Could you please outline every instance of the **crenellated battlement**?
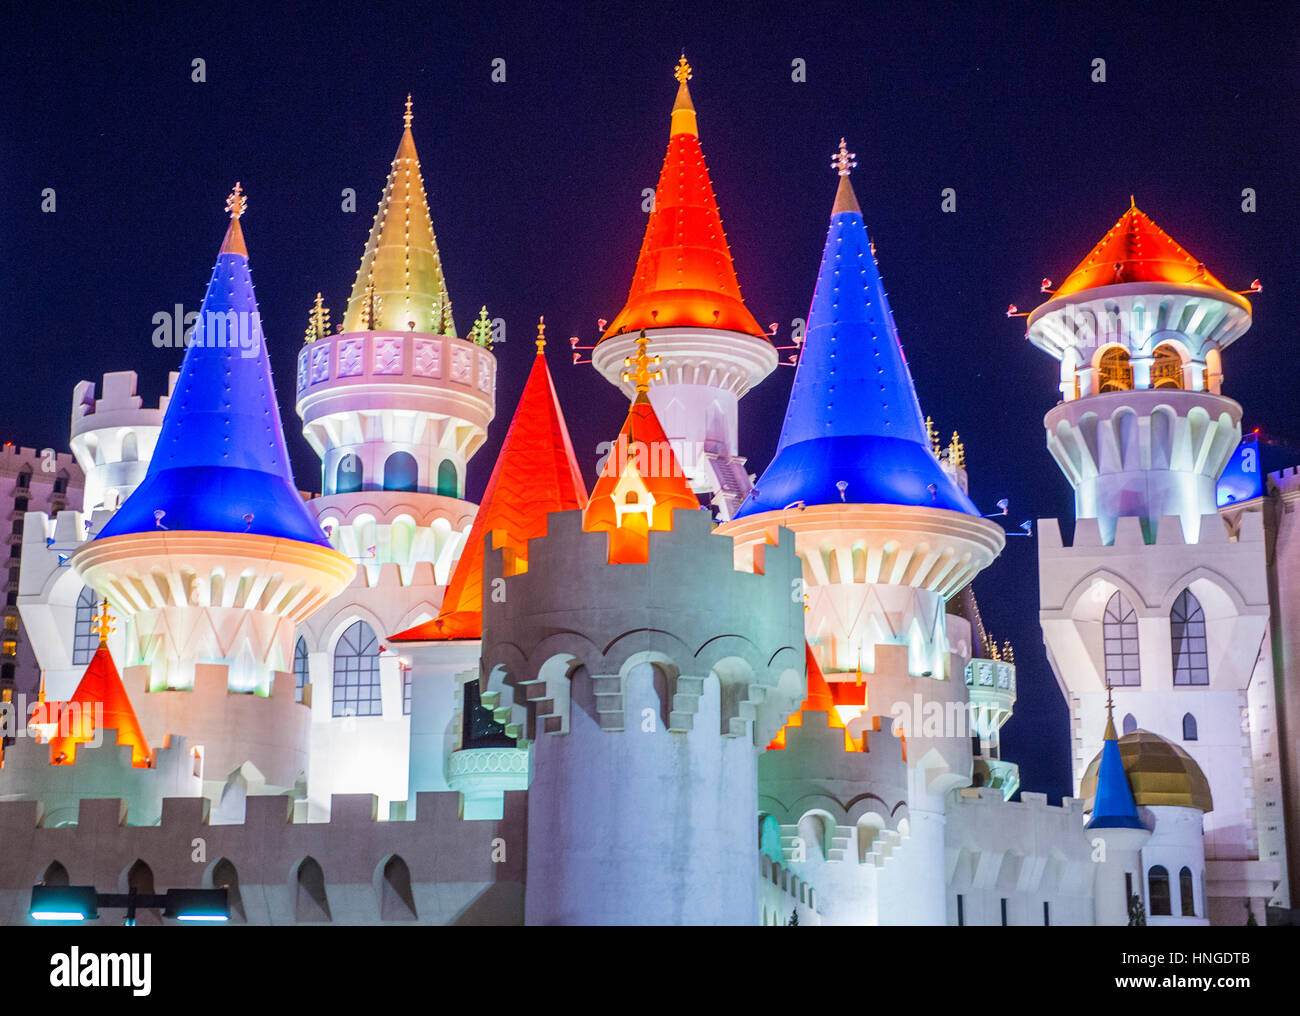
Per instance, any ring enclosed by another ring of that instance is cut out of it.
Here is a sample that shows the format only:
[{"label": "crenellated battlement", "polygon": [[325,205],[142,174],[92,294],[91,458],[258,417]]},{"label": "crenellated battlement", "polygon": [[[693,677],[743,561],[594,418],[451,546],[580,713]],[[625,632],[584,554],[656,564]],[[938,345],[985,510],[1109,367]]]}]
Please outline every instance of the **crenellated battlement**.
[{"label": "crenellated battlement", "polygon": [[1142,520],[1135,516],[1127,516],[1116,519],[1114,537],[1109,543],[1104,539],[1100,520],[1093,518],[1080,518],[1076,520],[1072,543],[1065,544],[1058,519],[1038,519],[1037,532],[1040,552],[1062,550],[1098,551],[1114,547],[1118,552],[1137,551],[1149,547],[1210,547],[1240,542],[1262,544],[1264,540],[1263,519],[1258,513],[1244,513],[1236,529],[1230,529],[1218,512],[1199,516],[1197,530],[1189,535],[1184,521],[1177,515],[1160,517],[1150,540]]},{"label": "crenellated battlement", "polygon": [[138,378],[136,371],[105,372],[98,387],[102,394],[97,397],[96,381],[83,380],[75,386],[72,402],[72,435],[109,426],[160,425],[179,375],[178,371],[169,372],[167,390],[155,406],[145,407],[142,397],[136,393]]},{"label": "crenellated battlement", "polygon": [[136,391],[137,375],[133,370],[103,374],[100,397],[96,397],[96,382],[83,380],[74,388],[70,446],[86,478],[85,504],[90,510],[101,509],[111,512],[127,499],[146,474],[178,376],[176,370],[169,374],[167,393],[160,398],[156,406],[146,407]]},{"label": "crenellated battlement", "polygon": [[583,666],[593,683],[603,730],[624,730],[624,684],[632,669],[643,662],[661,666],[668,682],[663,701],[667,730],[691,730],[706,678],[716,673],[728,688],[722,704],[722,728],[734,737],[754,719],[754,743],[765,744],[804,696],[802,591],[792,533],[778,529],[779,544],[754,547],[752,571],[737,567],[732,539],[715,534],[707,511],[674,510],[672,530],[650,532],[647,563],[609,563],[609,535],[584,531],[581,511],[550,514],[547,535],[529,543],[526,571],[502,549],[488,549],[485,566],[483,669],[498,717],[519,726],[538,721],[541,731],[561,733],[568,731],[569,674]]},{"label": "crenellated battlement", "polygon": [[380,822],[375,795],[333,795],[328,822],[295,822],[290,796],[247,797],[243,822],[211,824],[209,803],[201,797],[165,798],[156,825],[136,825],[128,802],[114,798],[80,800],[75,824],[52,827],[39,801],[0,802],[0,904],[0,923],[25,924],[30,890],[53,861],[62,864],[73,884],[93,884],[102,891],[116,891],[135,862],[144,861],[160,888],[231,884],[234,918],[252,924],[290,924],[303,922],[374,923],[403,920],[431,924],[522,924],[526,842],[526,794],[506,791],[501,820],[463,821],[459,818],[459,793],[420,793],[416,820]]}]

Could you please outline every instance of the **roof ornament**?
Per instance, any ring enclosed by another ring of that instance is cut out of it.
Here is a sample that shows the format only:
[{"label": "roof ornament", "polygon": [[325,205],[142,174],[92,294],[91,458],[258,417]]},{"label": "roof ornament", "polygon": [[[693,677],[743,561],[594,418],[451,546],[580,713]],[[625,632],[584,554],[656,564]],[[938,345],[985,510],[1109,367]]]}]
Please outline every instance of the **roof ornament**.
[{"label": "roof ornament", "polygon": [[330,313],[329,308],[324,306],[322,292],[317,292],[313,306],[309,312],[309,323],[306,333],[305,342],[311,342],[328,337],[330,324],[329,319]]},{"label": "roof ornament", "polygon": [[109,605],[106,598],[101,603],[101,609],[99,615],[92,621],[91,630],[99,635],[99,647],[106,647],[108,635],[116,630],[113,620],[109,612]]},{"label": "roof ornament", "polygon": [[412,107],[412,95],[408,93],[405,104],[404,123],[405,129],[410,130],[413,118]]},{"label": "roof ornament", "polygon": [[1113,698],[1112,685],[1108,679],[1106,683],[1107,697],[1106,703],[1107,717],[1107,723],[1103,737],[1103,740],[1117,740],[1117,735],[1115,726],[1113,720]]},{"label": "roof ornament", "polygon": [[680,57],[679,61],[674,70],[674,77],[680,83],[684,83],[692,78],[692,69],[686,59],[683,51]]},{"label": "roof ornament", "polygon": [[850,153],[847,149],[846,139],[842,137],[839,143],[838,152],[833,154],[830,168],[837,170],[839,176],[846,177],[850,175],[851,169],[857,167],[856,153]]},{"label": "roof ornament", "polygon": [[545,335],[544,315],[539,316],[537,330],[537,338],[535,342],[538,355],[542,355],[546,344]]},{"label": "roof ornament", "polygon": [[238,220],[246,210],[247,204],[247,197],[243,194],[240,182],[236,181],[232,193],[226,198],[225,210],[230,214],[231,219]]},{"label": "roof ornament", "polygon": [[622,380],[634,382],[638,396],[648,392],[650,382],[662,380],[662,371],[649,369],[659,365],[662,359],[658,356],[648,356],[646,351],[649,341],[643,328],[636,342],[638,352],[636,356],[624,359],[624,366],[630,368],[635,365],[636,369],[623,372]]}]

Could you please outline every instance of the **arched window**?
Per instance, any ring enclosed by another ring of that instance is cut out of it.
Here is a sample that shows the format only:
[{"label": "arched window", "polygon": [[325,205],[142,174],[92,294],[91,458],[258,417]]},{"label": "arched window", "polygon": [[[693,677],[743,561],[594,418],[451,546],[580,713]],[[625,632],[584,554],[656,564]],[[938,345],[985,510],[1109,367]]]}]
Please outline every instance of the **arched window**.
[{"label": "arched window", "polygon": [[1151,387],[1156,388],[1176,388],[1180,389],[1184,387],[1182,359],[1177,350],[1169,345],[1161,345],[1155,348],[1151,370]]},{"label": "arched window", "polygon": [[1103,628],[1106,682],[1114,686],[1140,686],[1140,677],[1137,616],[1134,608],[1118,590],[1110,597],[1104,613]]},{"label": "arched window", "polygon": [[382,872],[380,888],[380,920],[417,920],[417,914],[413,897],[409,867],[400,855],[392,855],[385,864]]},{"label": "arched window", "polygon": [[1169,878],[1167,870],[1162,865],[1156,865],[1149,869],[1148,878],[1150,912],[1151,916],[1171,916],[1171,903]]},{"label": "arched window", "polygon": [[381,716],[382,706],[378,654],[378,643],[373,629],[364,621],[358,620],[348,627],[339,640],[334,652],[333,716]]},{"label": "arched window", "polygon": [[1129,390],[1133,389],[1133,374],[1128,350],[1117,347],[1111,347],[1104,352],[1099,361],[1099,389],[1100,393]]},{"label": "arched window", "polygon": [[1179,877],[1182,917],[1195,917],[1195,904],[1192,872],[1189,867],[1183,866],[1180,871]]},{"label": "arched window", "polygon": [[244,922],[246,918],[241,896],[237,872],[234,865],[229,859],[222,857],[213,867],[211,879],[213,888],[225,888],[227,892],[227,903],[231,922]]},{"label": "arched window", "polygon": [[99,644],[98,635],[92,629],[99,603],[99,595],[89,587],[84,587],[78,597],[75,610],[73,650],[72,662],[76,665],[89,664]]},{"label": "arched window", "polygon": [[1171,638],[1173,654],[1174,685],[1209,685],[1209,680],[1205,617],[1200,604],[1190,590],[1186,589],[1178,597],[1171,611]]},{"label": "arched window", "polygon": [[363,466],[361,458],[354,453],[346,453],[339,460],[336,468],[335,493],[350,493],[360,491],[363,485]]},{"label": "arched window", "polygon": [[305,638],[300,636],[296,641],[294,653],[294,667],[296,694],[296,700],[300,702],[303,700],[304,687],[309,682],[309,674],[308,653]]},{"label": "arched window", "polygon": [[1137,723],[1134,715],[1130,713],[1125,715],[1122,721],[1122,733],[1126,735],[1134,732],[1137,728]]},{"label": "arched window", "polygon": [[[156,893],[154,876],[150,866],[141,859],[137,859],[127,873],[126,880],[126,889],[141,895],[152,895]],[[136,921],[138,925],[161,925],[161,913],[156,909],[142,909],[137,912]]]},{"label": "arched window", "polygon": [[446,459],[439,466],[437,476],[437,494],[452,497],[459,497],[459,484],[456,466],[452,460]]},{"label": "arched window", "polygon": [[1198,730],[1196,718],[1190,713],[1188,713],[1183,716],[1182,723],[1183,739],[1186,741],[1194,741],[1198,739]]},{"label": "arched window", "polygon": [[320,864],[309,855],[300,862],[295,873],[295,919],[300,922],[323,922],[332,920],[326,892],[325,882]]},{"label": "arched window", "polygon": [[59,861],[54,860],[47,867],[42,877],[41,884],[48,886],[58,886],[65,887],[70,885],[69,875],[65,867]]},{"label": "arched window", "polygon": [[398,451],[389,455],[384,465],[383,484],[384,490],[399,491],[417,491],[418,469],[415,457],[406,451]]}]

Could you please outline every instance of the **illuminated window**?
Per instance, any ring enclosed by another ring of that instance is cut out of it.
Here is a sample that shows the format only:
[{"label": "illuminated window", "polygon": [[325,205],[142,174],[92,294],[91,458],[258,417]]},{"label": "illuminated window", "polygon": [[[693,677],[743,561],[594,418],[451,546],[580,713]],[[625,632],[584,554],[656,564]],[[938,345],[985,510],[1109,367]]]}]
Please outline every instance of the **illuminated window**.
[{"label": "illuminated window", "polygon": [[0,650],[4,656],[16,656],[17,648],[16,642],[12,640],[6,640],[2,643],[2,647]]},{"label": "illuminated window", "polygon": [[1176,600],[1170,616],[1173,659],[1174,685],[1208,685],[1209,681],[1205,618],[1200,603],[1186,588]]},{"label": "illuminated window", "polygon": [[1099,370],[1099,391],[1103,393],[1133,389],[1133,374],[1128,350],[1112,346],[1103,353],[1098,364]]},{"label": "illuminated window", "polygon": [[1106,605],[1103,621],[1105,667],[1106,681],[1114,686],[1140,686],[1140,677],[1137,616],[1132,606],[1120,592],[1115,592]]},{"label": "illuminated window", "polygon": [[1171,909],[1170,886],[1168,872],[1163,866],[1157,865],[1149,869],[1148,876],[1150,910],[1151,916],[1171,916]]},{"label": "illuminated window", "polygon": [[295,692],[297,701],[303,701],[304,686],[308,683],[309,675],[308,653],[304,637],[300,636],[296,641],[294,653]]},{"label": "illuminated window", "polygon": [[15,615],[7,615],[4,619],[4,628],[8,631],[17,631],[19,627],[19,618]]},{"label": "illuminated window", "polygon": [[379,674],[378,643],[374,631],[366,622],[358,620],[346,629],[335,648],[332,716],[376,716],[382,714],[382,700]]},{"label": "illuminated window", "polygon": [[1176,349],[1168,345],[1161,345],[1155,349],[1151,371],[1151,387],[1156,388],[1176,388],[1180,389],[1184,387],[1182,360]]},{"label": "illuminated window", "polygon": [[72,664],[85,664],[89,663],[98,647],[99,639],[92,627],[99,604],[99,595],[89,587],[83,587],[76,604],[74,627],[73,652]]}]

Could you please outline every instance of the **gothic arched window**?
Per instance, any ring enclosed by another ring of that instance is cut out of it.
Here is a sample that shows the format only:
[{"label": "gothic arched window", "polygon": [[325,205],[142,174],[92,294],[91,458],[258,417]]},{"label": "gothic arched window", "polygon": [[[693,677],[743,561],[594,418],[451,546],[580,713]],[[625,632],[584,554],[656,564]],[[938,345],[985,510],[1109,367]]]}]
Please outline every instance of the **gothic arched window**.
[{"label": "gothic arched window", "polygon": [[1140,686],[1140,678],[1137,615],[1133,607],[1118,590],[1110,598],[1105,609],[1103,622],[1105,673],[1107,683],[1114,686]]},{"label": "gothic arched window", "polygon": [[1124,716],[1122,723],[1122,733],[1125,735],[1135,732],[1137,728],[1137,723],[1133,714],[1129,713]]},{"label": "gothic arched window", "polygon": [[1179,878],[1182,916],[1187,917],[1195,916],[1195,908],[1193,876],[1189,867],[1185,866],[1180,869]]},{"label": "gothic arched window", "polygon": [[1183,739],[1186,741],[1194,741],[1198,739],[1198,728],[1196,719],[1190,712],[1183,716],[1182,723]]},{"label": "gothic arched window", "polygon": [[1170,882],[1167,870],[1162,865],[1156,865],[1149,869],[1148,877],[1150,908],[1150,915],[1155,916],[1171,916]]},{"label": "gothic arched window", "polygon": [[333,704],[332,716],[374,716],[383,714],[379,671],[378,642],[373,630],[365,621],[359,620],[348,627],[338,641],[334,654]]},{"label": "gothic arched window", "polygon": [[1173,680],[1175,685],[1208,685],[1209,681],[1205,618],[1200,603],[1188,589],[1184,589],[1175,602],[1170,615],[1173,658]]},{"label": "gothic arched window", "polygon": [[301,635],[296,641],[294,653],[294,667],[296,694],[296,701],[303,701],[304,687],[309,681],[308,651],[305,640]]},{"label": "gothic arched window", "polygon": [[78,665],[89,663],[98,647],[99,639],[92,627],[99,604],[99,595],[89,587],[84,587],[78,597],[75,610],[73,649],[72,663]]}]

